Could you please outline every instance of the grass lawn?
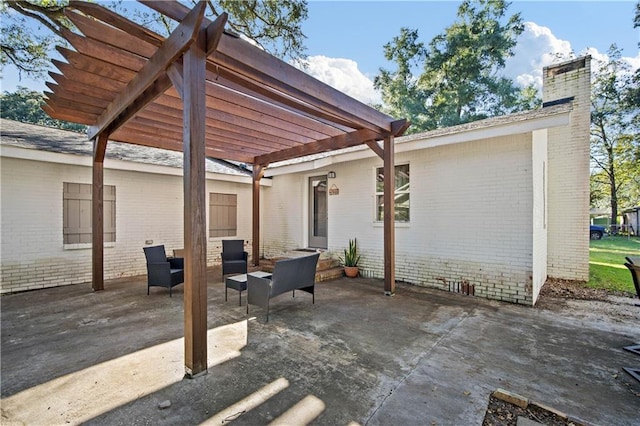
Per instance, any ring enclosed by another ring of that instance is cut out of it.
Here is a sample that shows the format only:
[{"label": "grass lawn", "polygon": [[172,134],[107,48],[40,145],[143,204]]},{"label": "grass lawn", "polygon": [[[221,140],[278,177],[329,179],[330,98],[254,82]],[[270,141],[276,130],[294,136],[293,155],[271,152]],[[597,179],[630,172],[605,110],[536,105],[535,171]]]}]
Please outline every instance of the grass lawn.
[{"label": "grass lawn", "polygon": [[635,290],[630,272],[624,265],[625,261],[625,256],[640,257],[640,238],[636,237],[627,238],[629,237],[610,236],[599,240],[590,240],[589,258],[590,268],[588,286],[613,291],[624,291],[630,293],[635,294]]}]

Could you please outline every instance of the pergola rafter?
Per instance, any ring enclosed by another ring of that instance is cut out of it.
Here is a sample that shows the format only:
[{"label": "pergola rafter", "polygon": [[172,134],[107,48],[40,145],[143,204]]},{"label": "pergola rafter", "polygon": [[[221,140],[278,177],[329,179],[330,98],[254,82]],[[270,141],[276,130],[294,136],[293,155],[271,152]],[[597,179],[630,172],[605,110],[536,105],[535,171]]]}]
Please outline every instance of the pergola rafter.
[{"label": "pergola rafter", "polygon": [[65,13],[80,32],[64,30],[62,34],[74,49],[57,48],[65,61],[52,61],[60,72],[51,74],[44,109],[51,117],[89,125],[89,138],[94,139],[93,201],[93,289],[103,290],[102,189],[105,151],[109,140],[184,152],[185,338],[185,367],[190,377],[206,371],[206,248],[205,157],[244,162],[253,166],[253,261],[259,262],[259,182],[270,163],[362,144],[366,144],[383,159],[385,172],[384,219],[385,293],[394,294],[394,166],[393,162],[394,138],[402,134],[408,126],[407,120],[396,120],[336,90],[231,33],[224,31],[227,15],[223,14],[211,21],[204,17],[205,3],[200,1],[192,10],[175,1],[141,1],[145,5],[178,22],[177,28],[166,38],[96,4],[72,0]]}]

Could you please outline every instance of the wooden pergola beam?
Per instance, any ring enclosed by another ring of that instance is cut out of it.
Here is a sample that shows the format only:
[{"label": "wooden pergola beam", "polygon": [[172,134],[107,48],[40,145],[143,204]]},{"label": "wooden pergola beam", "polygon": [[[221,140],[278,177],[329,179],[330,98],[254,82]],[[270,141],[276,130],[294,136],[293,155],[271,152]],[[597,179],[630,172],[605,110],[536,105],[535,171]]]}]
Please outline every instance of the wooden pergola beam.
[{"label": "wooden pergola beam", "polygon": [[89,125],[95,122],[96,116],[65,108],[61,107],[57,107],[54,109],[48,104],[41,105],[41,109],[47,113],[50,117],[61,120],[70,121],[82,124]]},{"label": "wooden pergola beam", "polygon": [[314,106],[309,104],[300,102],[288,95],[280,93],[275,89],[266,86],[245,76],[233,72],[210,61],[207,64],[207,69],[211,72],[216,74],[218,80],[221,80],[224,85],[247,95],[252,96],[282,107],[296,110],[299,114],[305,114],[319,120],[323,120],[330,123],[348,128],[352,128],[353,122],[338,114],[321,110]]},{"label": "wooden pergola beam", "polygon": [[[134,130],[128,130],[120,129],[109,136],[109,141],[119,142],[162,149],[179,152],[183,152],[183,144],[157,135]],[[225,139],[221,139],[215,143],[208,142],[205,152],[206,157],[237,161],[244,163],[251,163],[255,155],[244,150],[231,148]]]},{"label": "wooden pergola beam", "polygon": [[115,80],[127,84],[136,75],[135,71],[101,60],[103,59],[94,58],[60,46],[55,49],[67,60],[67,62],[76,69],[88,72],[110,80]]},{"label": "wooden pergola beam", "polygon": [[178,57],[184,53],[195,40],[204,16],[205,3],[199,3],[185,18],[158,50],[118,96],[111,103],[93,126],[89,128],[88,135],[91,139],[109,128],[110,132],[121,126],[137,112],[166,90],[170,85],[170,80],[166,75],[165,71]]},{"label": "wooden pergola beam", "polygon": [[362,129],[353,132],[308,143],[295,147],[256,157],[253,164],[267,164],[312,154],[345,148],[362,144],[368,141],[376,139],[378,134],[368,129]]},{"label": "wooden pergola beam", "polygon": [[[345,116],[364,127],[379,132],[390,132],[391,128],[388,116],[377,111],[322,82],[311,77],[302,71],[258,49],[238,37],[224,34],[215,53],[211,58],[215,62],[251,79],[259,81],[274,89],[314,106],[321,110],[341,116]],[[179,22],[183,20],[190,11],[187,7],[175,1],[140,1],[145,5]],[[204,18],[203,24],[207,24],[208,20]],[[304,86],[304,90],[297,89]],[[340,104],[341,108],[335,106]]]},{"label": "wooden pergola beam", "polygon": [[[149,43],[146,39],[146,35],[140,34],[136,35],[106,24],[98,20],[89,18],[66,7],[65,14],[86,37],[95,40],[100,40],[105,43],[128,52],[149,58],[155,53],[161,42],[155,43]],[[131,28],[131,24],[127,27]]]},{"label": "wooden pergola beam", "polygon": [[382,159],[384,160],[384,150],[378,143],[378,141],[373,140],[365,142],[370,149]]},{"label": "wooden pergola beam", "polygon": [[124,32],[148,43],[156,45],[158,48],[162,43],[162,37],[150,30],[144,27],[126,19],[116,13],[97,4],[83,1],[69,0],[69,6],[84,13],[123,31]]},{"label": "wooden pergola beam", "polygon": [[86,95],[85,93],[74,92],[65,87],[65,89],[50,82],[44,83],[52,90],[55,95],[61,99],[63,99],[71,101],[75,101],[76,103],[88,105],[97,107],[104,108],[108,105],[108,101],[98,98]]},{"label": "wooden pergola beam", "polygon": [[206,219],[206,156],[253,164],[253,263],[260,264],[260,181],[268,164],[275,162],[366,143],[384,161],[384,248],[385,294],[395,293],[394,137],[402,134],[408,125],[406,121],[397,121],[325,84],[245,41],[224,31],[227,15],[222,13],[213,23],[204,17],[205,1],[201,1],[191,10],[176,1],[142,1],[147,5],[180,23],[167,39],[98,5],[72,0],[66,14],[82,34],[64,30],[62,34],[76,50],[58,48],[67,62],[53,61],[63,75],[49,73],[57,84],[50,84],[51,91],[43,108],[51,117],[91,125],[88,136],[94,140],[93,164],[93,290],[103,289],[103,200],[104,162],[107,140],[111,140],[184,152],[185,337],[185,369],[189,378],[207,371]]},{"label": "wooden pergola beam", "polygon": [[[83,94],[98,99],[109,101],[115,96],[115,92],[110,91],[100,87],[91,86],[83,82],[74,81],[63,75],[53,72],[48,72],[49,76],[57,83],[57,86],[74,93]],[[56,90],[52,88],[55,92]]]},{"label": "wooden pergola beam", "polygon": [[[83,33],[89,38],[97,41],[97,45],[106,50],[105,43],[131,53],[148,58],[155,52],[156,46],[161,45],[162,37],[154,33],[153,42],[149,42],[149,32],[142,33],[138,31],[138,36],[131,35],[117,28],[126,28],[131,30],[131,25],[117,16],[111,16],[110,11],[92,5],[84,12],[90,14],[99,10],[95,15],[102,16],[106,13],[112,22],[117,22],[118,27],[107,25],[66,9],[67,15]],[[257,100],[261,98],[260,94],[239,85],[234,85],[229,81],[225,81],[225,85],[219,86],[227,89],[227,94],[233,93],[227,87],[234,86],[234,90]],[[214,46],[222,35],[221,31],[215,31],[216,25],[211,24],[208,28],[207,42]],[[133,72],[127,68],[123,68],[118,65],[123,59],[114,58],[111,64],[106,64],[116,69],[120,69],[125,81],[129,81],[131,77],[126,78],[126,71]],[[306,108],[300,104],[296,103],[299,108],[305,109],[313,115],[317,115],[321,111],[310,107]],[[215,79],[219,79],[221,74],[228,74],[228,70],[222,70],[216,64],[215,69],[216,74]],[[77,55],[70,60],[68,53],[63,55],[67,60],[77,62],[79,55],[89,60],[89,57],[73,52]],[[328,119],[339,122],[341,121],[340,117],[335,115],[325,115]],[[208,64],[208,74],[213,74],[213,64]],[[86,9],[82,3],[73,2],[74,5],[78,5],[78,9]],[[263,107],[272,108],[273,99],[271,103],[263,102]],[[76,41],[76,44],[82,44],[87,51],[86,42]],[[173,85],[178,89],[179,84],[172,78]],[[142,62],[136,59],[136,66],[142,66]],[[132,58],[127,56],[124,60],[128,63]],[[207,51],[208,55],[213,49],[210,45]],[[264,91],[260,87],[254,87],[255,90]],[[94,56],[103,57],[102,53],[98,53]],[[274,92],[270,92],[271,97],[277,96]],[[170,76],[174,67],[168,69]],[[288,99],[289,106],[295,105]],[[93,58],[102,62],[101,58]],[[281,102],[288,98],[281,98]],[[219,38],[212,37],[217,34]],[[114,55],[106,55],[110,58]],[[220,20],[221,15],[216,21]]]},{"label": "wooden pergola beam", "polygon": [[91,39],[66,29],[62,29],[61,34],[79,53],[95,58],[104,60],[115,65],[121,66],[136,72],[142,69],[147,61],[141,56],[117,48],[100,41]]},{"label": "wooden pergola beam", "polygon": [[52,61],[51,61],[66,78],[71,80],[83,82],[91,86],[95,85],[101,88],[101,89],[109,91],[113,93],[120,93],[128,83],[103,77],[75,67],[70,64],[53,59]]}]

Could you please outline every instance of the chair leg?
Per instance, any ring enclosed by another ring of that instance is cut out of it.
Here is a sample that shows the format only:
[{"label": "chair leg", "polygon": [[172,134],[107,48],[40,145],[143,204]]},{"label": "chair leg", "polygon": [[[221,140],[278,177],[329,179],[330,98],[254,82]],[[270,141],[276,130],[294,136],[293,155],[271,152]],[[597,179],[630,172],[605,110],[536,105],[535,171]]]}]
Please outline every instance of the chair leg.
[{"label": "chair leg", "polygon": [[149,295],[149,290],[150,286],[148,284],[147,291],[147,295]]},{"label": "chair leg", "polygon": [[239,306],[241,306],[241,295],[242,291],[239,291]]},{"label": "chair leg", "polygon": [[225,303],[227,300],[227,291],[228,289],[225,283]]}]

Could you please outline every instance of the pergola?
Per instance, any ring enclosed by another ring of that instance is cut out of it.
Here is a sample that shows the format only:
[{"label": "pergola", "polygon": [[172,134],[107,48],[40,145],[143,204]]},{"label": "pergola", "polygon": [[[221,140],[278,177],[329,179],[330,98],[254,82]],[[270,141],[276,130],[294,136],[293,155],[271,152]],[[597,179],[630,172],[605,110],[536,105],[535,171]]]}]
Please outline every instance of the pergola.
[{"label": "pergola", "polygon": [[259,183],[269,163],[366,143],[384,161],[384,290],[389,296],[395,292],[394,191],[394,137],[401,135],[409,125],[406,120],[396,120],[334,89],[224,29],[228,15],[222,14],[213,23],[205,18],[205,2],[199,2],[192,10],[174,1],[141,1],[147,6],[178,22],[177,27],[167,39],[95,3],[71,1],[65,13],[81,33],[64,30],[63,35],[74,49],[57,48],[67,62],[53,60],[60,73],[49,73],[56,83],[48,83],[47,101],[43,108],[51,117],[89,125],[88,137],[93,140],[92,286],[94,291],[103,290],[103,164],[108,140],[179,151],[184,152],[184,238],[185,260],[184,304],[185,324],[185,367],[187,375],[192,377],[207,370],[207,339],[205,157],[211,157],[253,164],[253,263],[259,263]]}]

